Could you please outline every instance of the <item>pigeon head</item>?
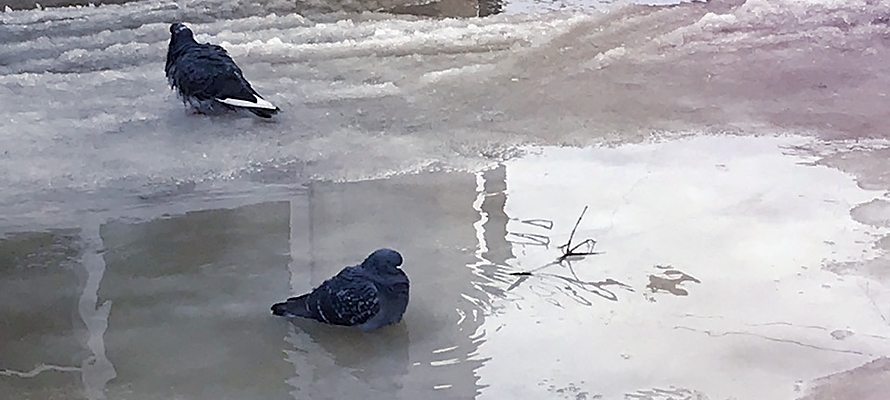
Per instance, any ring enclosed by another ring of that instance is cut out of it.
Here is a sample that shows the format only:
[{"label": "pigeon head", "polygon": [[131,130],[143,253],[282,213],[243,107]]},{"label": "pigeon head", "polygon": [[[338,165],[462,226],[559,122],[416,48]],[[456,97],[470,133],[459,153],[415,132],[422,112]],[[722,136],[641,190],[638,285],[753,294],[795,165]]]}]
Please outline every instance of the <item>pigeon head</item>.
[{"label": "pigeon head", "polygon": [[165,70],[169,81],[171,73],[175,68],[175,61],[183,51],[197,44],[194,39],[192,31],[185,25],[177,22],[170,25],[171,38],[168,47]]},{"label": "pigeon head", "polygon": [[171,24],[170,28],[170,32],[171,34],[175,34],[184,30],[186,30],[190,31],[190,30],[185,24],[176,22],[178,23],[175,23]]},{"label": "pigeon head", "polygon": [[183,39],[190,42],[194,42],[193,33],[185,24],[179,23],[174,23],[170,25],[171,39],[171,44],[175,42],[181,42]]},{"label": "pigeon head", "polygon": [[362,268],[368,269],[382,273],[392,273],[398,270],[397,267],[401,265],[403,261],[401,254],[393,249],[383,248],[375,251],[366,258],[361,264]]}]

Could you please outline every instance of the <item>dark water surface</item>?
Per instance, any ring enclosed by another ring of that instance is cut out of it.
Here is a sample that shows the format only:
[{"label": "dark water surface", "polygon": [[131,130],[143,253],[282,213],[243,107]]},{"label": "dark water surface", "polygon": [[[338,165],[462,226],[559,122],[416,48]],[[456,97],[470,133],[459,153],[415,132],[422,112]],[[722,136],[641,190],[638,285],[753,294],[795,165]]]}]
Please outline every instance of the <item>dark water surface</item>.
[{"label": "dark water surface", "polygon": [[[483,360],[475,357],[482,310],[472,303],[484,297],[473,284],[473,274],[465,267],[474,260],[475,179],[472,174],[423,175],[348,184],[314,184],[291,200],[254,204],[235,208],[194,211],[143,222],[114,221],[77,229],[8,234],[0,243],[4,308],[0,344],[4,360],[0,391],[11,398],[97,398],[169,399],[320,398],[353,398],[362,393],[378,398],[472,398],[478,389],[473,372]],[[303,321],[294,324],[269,314],[269,305],[297,291],[306,291],[379,246],[399,248],[406,260],[405,267],[412,279],[412,300],[404,322],[372,335]]]}]

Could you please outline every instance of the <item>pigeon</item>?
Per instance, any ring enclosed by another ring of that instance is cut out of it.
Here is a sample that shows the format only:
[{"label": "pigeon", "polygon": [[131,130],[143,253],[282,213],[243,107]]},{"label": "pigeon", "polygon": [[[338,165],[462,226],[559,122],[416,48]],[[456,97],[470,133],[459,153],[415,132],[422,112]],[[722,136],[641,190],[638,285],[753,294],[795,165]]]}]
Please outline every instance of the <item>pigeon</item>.
[{"label": "pigeon", "polygon": [[359,265],[345,267],[335,276],[327,280],[307,294],[287,299],[285,302],[274,304],[271,308],[273,314],[278,316],[310,318],[328,324],[356,327],[364,331],[369,331],[400,322],[406,309],[409,299],[409,280],[405,272],[398,268],[403,262],[402,256],[395,250],[384,248],[373,252]]},{"label": "pigeon", "polygon": [[165,69],[167,80],[172,89],[176,89],[184,104],[192,107],[196,112],[206,114],[215,114],[234,109],[245,109],[262,118],[269,118],[281,110],[260,96],[243,76],[241,69],[234,62],[223,47],[207,43],[196,43],[191,30],[182,23],[175,23],[170,26],[171,37],[168,49]]}]

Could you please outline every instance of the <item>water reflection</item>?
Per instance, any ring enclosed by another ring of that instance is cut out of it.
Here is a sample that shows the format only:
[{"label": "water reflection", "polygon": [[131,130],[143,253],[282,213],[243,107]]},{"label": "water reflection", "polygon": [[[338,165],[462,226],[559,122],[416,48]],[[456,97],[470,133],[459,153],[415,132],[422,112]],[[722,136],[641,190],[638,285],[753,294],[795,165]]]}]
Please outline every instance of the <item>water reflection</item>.
[{"label": "water reflection", "polygon": [[410,360],[409,355],[410,342],[405,324],[398,324],[370,334],[344,328],[329,327],[307,321],[295,321],[284,341],[291,347],[285,350],[286,360],[293,365],[296,376],[287,380],[294,389],[290,392],[295,399],[338,398],[362,398],[362,393],[367,398],[393,398],[402,391],[404,376],[409,373]]},{"label": "water reflection", "polygon": [[[297,397],[320,398],[325,393],[339,393],[339,398],[368,390],[384,398],[473,398],[478,390],[474,373],[482,361],[471,358],[478,346],[472,337],[482,323],[477,303],[483,294],[473,285],[474,277],[464,266],[471,263],[476,245],[472,224],[478,218],[471,206],[476,196],[472,175],[456,173],[399,176],[384,180],[350,183],[315,182],[310,185],[307,203],[292,205],[290,279],[293,293],[303,293],[339,271],[343,266],[357,263],[373,249],[386,246],[398,249],[406,259],[403,268],[412,280],[411,299],[402,323],[368,334],[297,319],[287,340],[293,347],[288,357],[298,375],[292,382]],[[326,363],[318,364],[319,354],[325,354]],[[306,366],[322,365],[323,372]]]},{"label": "water reflection", "polygon": [[77,230],[56,230],[51,232],[17,233],[8,234],[0,239],[0,310],[0,378],[0,391],[4,398],[63,398],[69,393],[82,393],[81,378],[81,365],[90,355],[79,335],[85,328],[77,312],[79,288],[84,286],[83,274],[77,272],[81,267],[78,259],[84,247]]},{"label": "water reflection", "polygon": [[[856,283],[819,268],[827,259],[859,259],[873,251],[868,243],[883,235],[850,219],[850,207],[884,195],[863,190],[845,173],[812,166],[806,157],[787,154],[802,138],[699,137],[673,141],[588,149],[558,148],[530,149],[528,156],[508,161],[504,168],[506,237],[515,257],[477,268],[499,298],[481,327],[488,333],[478,352],[489,359],[477,372],[484,386],[480,398],[620,398],[635,399],[700,398],[792,398],[792,383],[803,375],[810,379],[834,372],[840,364],[851,368],[887,352],[875,350],[886,345],[887,326],[879,311],[851,304],[871,304],[861,287],[881,286],[878,282]],[[595,239],[597,255],[560,262],[559,245],[568,242],[579,210],[589,207],[575,237]],[[851,325],[874,336],[849,335],[840,341],[828,332]],[[750,371],[769,371],[768,376]],[[516,376],[532,377],[518,382]]]},{"label": "water reflection", "polygon": [[[478,214],[477,220],[473,225],[476,231],[477,242],[474,262],[467,264],[468,269],[476,276],[472,281],[480,296],[468,298],[477,308],[488,313],[495,312],[503,306],[502,301],[517,298],[504,289],[514,279],[509,274],[508,262],[514,259],[513,250],[507,238],[511,235],[506,228],[510,218],[503,212],[506,201],[506,169],[503,164],[496,167],[476,174],[476,198],[472,205]],[[480,333],[484,336],[484,330]]]},{"label": "water reflection", "polygon": [[[889,334],[880,310],[872,311],[869,294],[884,288],[880,283],[818,269],[827,257],[837,262],[855,262],[872,250],[868,241],[887,233],[851,221],[850,208],[883,195],[859,189],[849,176],[781,153],[795,138],[706,138],[592,149],[548,149],[476,174],[450,173],[408,175],[355,183],[314,182],[281,201],[262,201],[234,208],[195,211],[143,221],[117,219],[66,230],[9,234],[0,240],[0,391],[12,398],[297,398],[569,398],[586,397],[658,399],[685,396],[780,398],[793,375],[816,377],[884,355]],[[290,321],[269,315],[269,305],[285,296],[304,292],[382,245],[401,250],[412,285],[412,298],[403,322],[370,334],[303,320]],[[596,238],[596,256],[563,256],[582,207],[589,206],[572,243]],[[750,365],[770,375],[750,377]],[[770,386],[750,385],[765,379]]]},{"label": "water reflection", "polygon": [[[507,169],[505,164],[477,174],[478,197],[476,204],[481,224],[477,224],[477,236],[480,240],[478,262],[470,267],[485,281],[476,285],[492,297],[488,302],[498,299],[507,300],[521,300],[523,295],[509,295],[512,291],[525,284],[537,296],[554,305],[561,306],[560,299],[566,298],[584,305],[593,305],[589,295],[616,302],[619,296],[609,287],[615,287],[632,292],[631,287],[611,278],[594,281],[579,279],[571,263],[596,254],[593,250],[595,240],[588,238],[575,238],[560,246],[553,246],[551,236],[554,225],[553,220],[544,218],[532,218],[524,219],[508,216],[505,211],[507,199]],[[545,251],[552,248],[562,251],[556,260],[518,273],[513,248],[519,248],[522,252],[532,249]],[[482,308],[489,309],[486,302],[477,302]]]},{"label": "water reflection", "polygon": [[106,384],[117,376],[116,372],[106,353],[104,336],[108,327],[108,319],[112,305],[111,301],[105,301],[99,304],[98,291],[106,269],[105,263],[102,255],[103,246],[99,231],[91,224],[81,233],[85,247],[82,253],[81,263],[85,277],[78,303],[78,310],[86,329],[83,340],[92,354],[83,360],[81,365],[84,390],[85,397],[92,400],[105,400]]},{"label": "water reflection", "polygon": [[289,202],[273,202],[235,208],[190,212],[146,222],[111,221],[101,226],[99,232],[106,250],[103,254],[106,270],[99,292],[99,302],[113,301],[105,337],[106,350],[118,376],[108,384],[109,398],[180,398],[203,399],[246,398],[284,398],[289,391],[284,382],[290,375],[281,356],[281,333],[268,315],[268,305],[281,293],[287,291],[285,267],[289,258]]},{"label": "water reflection", "polygon": [[[234,398],[473,398],[479,389],[475,372],[487,359],[478,355],[478,345],[486,339],[481,327],[488,298],[468,265],[475,262],[477,212],[472,205],[478,196],[473,173],[411,175],[358,183],[315,182],[285,200],[230,208],[193,211],[147,220],[116,219],[88,224],[77,230],[9,235],[0,242],[0,285],[6,306],[2,312],[0,382],[2,393],[18,393],[21,398],[50,397],[65,392],[69,398],[172,398],[211,399]],[[399,249],[406,259],[404,267],[412,279],[412,297],[404,322],[370,334],[303,320],[289,321],[269,315],[269,305],[284,296],[308,290],[346,265],[360,261],[370,250],[386,245]],[[506,219],[501,208],[490,209],[488,257],[502,264],[512,256],[504,232]]]}]

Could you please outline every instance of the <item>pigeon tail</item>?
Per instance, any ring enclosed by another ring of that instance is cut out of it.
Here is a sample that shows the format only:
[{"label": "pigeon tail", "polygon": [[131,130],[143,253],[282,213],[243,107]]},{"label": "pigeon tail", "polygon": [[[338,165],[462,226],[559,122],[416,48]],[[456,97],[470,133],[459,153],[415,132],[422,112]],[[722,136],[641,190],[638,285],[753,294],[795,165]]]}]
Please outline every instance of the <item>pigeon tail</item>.
[{"label": "pigeon tail", "polygon": [[273,110],[263,109],[251,108],[247,108],[247,110],[261,118],[268,118],[266,119],[272,118],[274,114],[278,113],[280,111],[277,109]]},{"label": "pigeon tail", "polygon": [[245,109],[260,117],[266,118],[270,118],[281,110],[271,103],[258,96],[254,96],[256,100],[252,102],[247,100],[233,98],[215,99],[219,102],[232,107]]},{"label": "pigeon tail", "polygon": [[277,316],[294,317],[302,317],[311,318],[310,314],[307,310],[306,303],[309,293],[301,296],[287,299],[285,302],[274,304],[271,308],[273,314]]}]

